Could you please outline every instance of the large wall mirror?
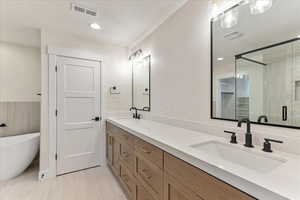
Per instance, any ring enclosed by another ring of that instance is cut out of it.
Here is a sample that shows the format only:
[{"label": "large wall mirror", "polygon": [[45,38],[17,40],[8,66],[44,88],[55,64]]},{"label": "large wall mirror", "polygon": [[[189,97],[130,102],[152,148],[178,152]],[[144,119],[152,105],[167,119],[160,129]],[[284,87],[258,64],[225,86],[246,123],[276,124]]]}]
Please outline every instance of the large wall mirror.
[{"label": "large wall mirror", "polygon": [[212,78],[211,117],[215,119],[221,119],[234,121],[243,118],[249,118],[252,122],[267,125],[280,126],[294,128],[300,128],[300,33],[299,18],[300,0],[269,0],[260,5],[259,0],[241,1],[241,2],[212,20],[211,24],[212,34]]},{"label": "large wall mirror", "polygon": [[151,57],[150,55],[141,59],[135,60],[132,64],[132,106],[137,108],[139,110],[146,111],[150,111],[150,99],[151,91],[150,84],[151,64]]},{"label": "large wall mirror", "polygon": [[9,26],[0,25],[0,137],[5,137],[40,132],[40,112],[41,90],[41,49],[40,32],[39,30],[16,25],[7,27]]}]

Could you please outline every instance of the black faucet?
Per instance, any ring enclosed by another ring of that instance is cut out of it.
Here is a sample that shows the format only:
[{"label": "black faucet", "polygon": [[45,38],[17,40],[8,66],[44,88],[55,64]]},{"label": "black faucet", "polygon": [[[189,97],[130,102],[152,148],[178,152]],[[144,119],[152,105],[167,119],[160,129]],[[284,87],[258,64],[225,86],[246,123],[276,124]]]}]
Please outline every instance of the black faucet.
[{"label": "black faucet", "polygon": [[247,131],[245,135],[245,142],[244,146],[247,147],[252,148],[254,147],[252,143],[251,125],[251,123],[249,119],[247,118],[242,118],[244,119],[241,119],[238,121],[238,125],[236,126],[241,127],[242,125],[242,123],[246,123],[247,125]]},{"label": "black faucet", "polygon": [[282,145],[283,141],[271,139],[265,138],[264,146],[263,151],[267,152],[272,153],[273,151],[271,147],[271,143],[269,142],[281,143]]},{"label": "black faucet", "polygon": [[263,115],[259,116],[259,117],[257,121],[259,123],[261,123],[262,119],[263,119],[265,123],[268,123],[268,119],[266,115]]},{"label": "black faucet", "polygon": [[136,107],[132,107],[131,106],[130,111],[135,110],[135,113],[133,113],[133,118],[136,119],[141,119],[141,115],[139,114],[138,113],[138,109]]},{"label": "black faucet", "polygon": [[235,144],[237,144],[237,140],[236,133],[231,131],[228,131],[224,130],[225,133],[227,133],[231,134],[231,139],[230,143]]}]

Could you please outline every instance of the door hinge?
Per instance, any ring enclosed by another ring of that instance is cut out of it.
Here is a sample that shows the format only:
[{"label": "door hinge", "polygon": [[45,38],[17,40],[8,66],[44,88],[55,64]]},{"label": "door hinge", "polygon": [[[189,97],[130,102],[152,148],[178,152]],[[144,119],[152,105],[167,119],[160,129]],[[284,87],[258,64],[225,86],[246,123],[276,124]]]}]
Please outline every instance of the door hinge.
[{"label": "door hinge", "polygon": [[57,68],[58,69],[56,64],[55,68],[55,72],[57,72]]},{"label": "door hinge", "polygon": [[58,110],[55,110],[55,116],[58,116]]},{"label": "door hinge", "polygon": [[55,155],[55,160],[59,159],[58,158],[57,152]]}]

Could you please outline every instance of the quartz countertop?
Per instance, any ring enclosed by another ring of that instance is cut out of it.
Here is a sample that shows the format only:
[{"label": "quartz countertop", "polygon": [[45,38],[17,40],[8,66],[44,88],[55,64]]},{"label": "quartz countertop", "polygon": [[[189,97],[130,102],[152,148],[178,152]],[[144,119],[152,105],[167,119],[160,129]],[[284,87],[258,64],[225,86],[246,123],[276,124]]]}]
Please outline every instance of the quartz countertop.
[{"label": "quartz countertop", "polygon": [[229,144],[229,142],[224,138],[211,135],[206,133],[193,131],[148,120],[139,120],[122,118],[110,117],[107,121],[154,145],[171,154],[206,172],[219,179],[241,190],[258,199],[265,200],[300,200],[300,156],[284,153],[282,152],[266,153],[261,150],[262,146],[258,146],[252,149],[247,148],[240,144],[234,144],[236,148],[242,148],[247,151],[249,151],[266,156],[270,156],[270,155],[279,159],[284,159],[285,163],[270,171],[265,172],[248,168],[238,164],[225,161],[194,148],[191,146],[213,141]]}]

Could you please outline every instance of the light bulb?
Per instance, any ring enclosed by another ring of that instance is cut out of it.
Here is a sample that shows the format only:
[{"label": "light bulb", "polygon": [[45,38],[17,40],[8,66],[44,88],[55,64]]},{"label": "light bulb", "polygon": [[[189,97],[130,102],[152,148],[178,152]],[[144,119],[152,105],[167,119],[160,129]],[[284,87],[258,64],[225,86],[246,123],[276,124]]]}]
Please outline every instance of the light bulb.
[{"label": "light bulb", "polygon": [[231,28],[237,24],[238,22],[238,17],[239,13],[237,9],[238,8],[235,8],[223,14],[222,18],[221,19],[221,27],[224,28]]},{"label": "light bulb", "polygon": [[250,3],[250,8],[251,14],[255,15],[264,13],[265,12],[271,8],[273,4],[273,0],[251,0]]},{"label": "light bulb", "polygon": [[219,13],[219,9],[217,5],[217,3],[213,3],[212,6],[211,12],[211,16],[212,20],[216,20],[216,18],[217,18]]},{"label": "light bulb", "polygon": [[96,23],[92,23],[91,25],[90,23],[90,27],[95,30],[100,30],[101,28],[101,26],[100,25]]}]

